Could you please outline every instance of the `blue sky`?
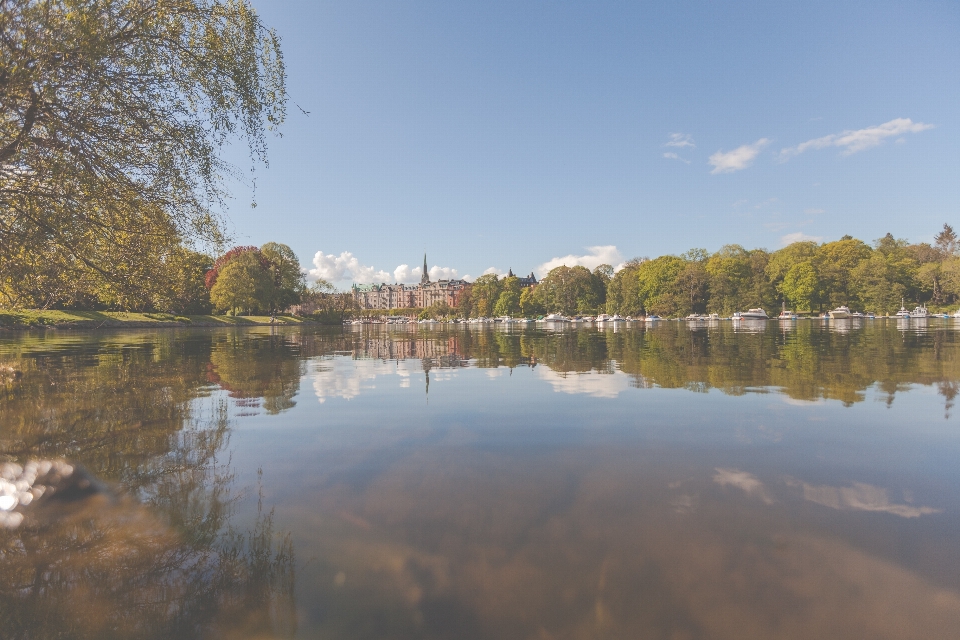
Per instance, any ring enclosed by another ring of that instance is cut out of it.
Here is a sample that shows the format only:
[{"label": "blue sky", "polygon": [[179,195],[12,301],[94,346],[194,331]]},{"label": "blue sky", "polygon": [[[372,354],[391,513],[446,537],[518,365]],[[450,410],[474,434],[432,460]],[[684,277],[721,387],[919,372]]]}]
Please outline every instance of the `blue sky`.
[{"label": "blue sky", "polygon": [[[228,218],[238,243],[284,242],[296,251],[305,267],[345,285],[354,280],[418,280],[424,250],[435,275],[477,276],[486,271],[539,272],[561,262],[593,265],[734,243],[773,250],[794,238],[836,239],[845,233],[870,241],[888,232],[915,241],[929,241],[945,222],[960,225],[960,3],[954,2],[402,2],[253,0],[263,19],[280,33],[289,76],[291,103],[282,138],[271,140],[270,167],[257,172],[256,210],[249,189],[236,184]],[[233,149],[230,156],[243,166],[243,149]]]}]

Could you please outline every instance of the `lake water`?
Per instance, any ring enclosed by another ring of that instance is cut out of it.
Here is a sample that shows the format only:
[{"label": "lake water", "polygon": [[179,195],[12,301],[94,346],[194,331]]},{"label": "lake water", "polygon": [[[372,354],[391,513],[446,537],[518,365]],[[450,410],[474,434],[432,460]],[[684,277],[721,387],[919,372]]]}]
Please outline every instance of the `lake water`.
[{"label": "lake water", "polygon": [[[960,636],[960,345],[960,324],[949,320],[903,323],[880,321],[700,325],[666,321],[650,328],[356,327],[325,329],[174,330],[0,335],[0,462],[65,461],[46,472],[53,491],[5,510],[0,535],[0,636],[15,638],[669,638],[951,638]],[[5,465],[8,485],[24,475],[22,467]]]}]

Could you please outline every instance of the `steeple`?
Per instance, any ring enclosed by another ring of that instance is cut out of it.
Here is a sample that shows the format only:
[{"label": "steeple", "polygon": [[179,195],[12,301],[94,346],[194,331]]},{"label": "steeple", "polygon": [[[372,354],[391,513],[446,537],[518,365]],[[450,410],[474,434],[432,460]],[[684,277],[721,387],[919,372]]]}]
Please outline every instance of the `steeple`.
[{"label": "steeple", "polygon": [[426,284],[430,282],[427,264],[426,252],[424,258],[422,274],[421,279],[421,284]]}]

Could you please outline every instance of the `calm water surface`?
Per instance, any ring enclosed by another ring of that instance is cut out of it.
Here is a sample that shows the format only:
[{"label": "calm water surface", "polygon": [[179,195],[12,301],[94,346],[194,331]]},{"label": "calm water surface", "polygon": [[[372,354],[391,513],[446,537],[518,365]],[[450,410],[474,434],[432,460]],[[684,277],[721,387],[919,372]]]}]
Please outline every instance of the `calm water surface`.
[{"label": "calm water surface", "polygon": [[[3,637],[448,638],[952,638],[960,634],[960,413],[960,323],[935,319],[921,324],[799,322],[691,327],[679,322],[613,329],[409,328],[194,330],[0,335],[0,462],[64,460],[76,469],[57,491],[0,513],[0,633]],[[7,464],[8,481],[20,471]]]}]

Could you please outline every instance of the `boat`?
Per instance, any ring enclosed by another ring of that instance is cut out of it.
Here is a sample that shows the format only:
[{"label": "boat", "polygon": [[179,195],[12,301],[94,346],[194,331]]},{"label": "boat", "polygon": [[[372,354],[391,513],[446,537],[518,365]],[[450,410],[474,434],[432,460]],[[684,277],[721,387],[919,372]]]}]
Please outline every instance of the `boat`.
[{"label": "boat", "polygon": [[896,318],[909,319],[910,317],[910,312],[905,309],[903,298],[901,301],[901,307],[899,311],[895,315]]},{"label": "boat", "polygon": [[612,316],[609,315],[604,313],[597,316],[596,317],[596,321],[597,323],[608,322],[612,320]]},{"label": "boat", "polygon": [[918,306],[908,314],[911,319],[925,319],[931,317],[930,313],[924,305],[920,305],[922,306]]},{"label": "boat", "polygon": [[791,311],[787,310],[783,310],[778,316],[778,320],[790,321],[797,320],[798,318],[797,314]]},{"label": "boat", "polygon": [[567,320],[563,315],[554,313],[547,315],[544,319],[545,322],[566,322]]},{"label": "boat", "polygon": [[662,319],[660,316],[653,314],[646,316],[644,319],[645,322],[653,322],[658,321]]},{"label": "boat", "polygon": [[710,321],[718,321],[721,319],[718,313],[712,313],[706,318]]},{"label": "boat", "polygon": [[866,317],[864,313],[858,312],[852,312],[850,315],[851,318],[860,319],[862,319]]},{"label": "boat", "polygon": [[762,308],[752,308],[745,312],[737,312],[733,314],[733,320],[765,320],[770,318]]},{"label": "boat", "polygon": [[702,315],[693,313],[686,316],[685,320],[689,322],[697,322],[704,321],[708,318]]},{"label": "boat", "polygon": [[611,317],[610,321],[613,322],[623,322],[624,320],[625,319],[617,314],[615,314]]},{"label": "boat", "polygon": [[830,319],[847,319],[851,317],[851,312],[849,307],[845,306],[838,306],[837,308],[829,312]]},{"label": "boat", "polygon": [[952,314],[952,317],[955,318],[960,318],[960,309],[957,310],[957,311]]}]

